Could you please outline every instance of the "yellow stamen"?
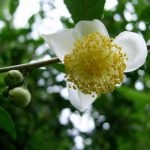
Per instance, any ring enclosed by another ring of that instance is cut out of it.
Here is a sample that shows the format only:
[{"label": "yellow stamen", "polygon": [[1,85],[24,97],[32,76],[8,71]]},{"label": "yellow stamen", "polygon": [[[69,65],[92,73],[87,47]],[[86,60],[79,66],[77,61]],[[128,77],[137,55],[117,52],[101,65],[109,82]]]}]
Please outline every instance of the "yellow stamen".
[{"label": "yellow stamen", "polygon": [[115,85],[121,83],[123,79],[124,75],[124,71],[126,67],[125,63],[125,59],[127,59],[126,54],[122,52],[122,48],[112,42],[112,39],[109,38],[104,36],[99,33],[96,32],[83,37],[74,43],[73,51],[69,54],[65,55],[64,61],[66,72],[67,80],[74,83],[73,87],[75,88],[75,85],[81,91],[86,94],[90,94],[94,93],[99,94],[103,94],[111,91],[114,89]]}]

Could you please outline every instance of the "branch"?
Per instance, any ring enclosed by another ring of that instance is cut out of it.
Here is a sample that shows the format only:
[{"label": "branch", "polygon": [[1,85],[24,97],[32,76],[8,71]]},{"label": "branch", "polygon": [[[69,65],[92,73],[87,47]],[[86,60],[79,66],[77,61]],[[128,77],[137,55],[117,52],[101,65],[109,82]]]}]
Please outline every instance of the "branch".
[{"label": "branch", "polygon": [[[23,70],[28,69],[28,70],[41,67],[44,66],[48,66],[48,65],[60,62],[60,60],[56,57],[54,58],[52,58],[48,60],[36,62],[34,63],[29,63],[17,65],[4,67],[0,68],[0,73],[9,71],[10,70]],[[150,53],[150,45],[147,45],[148,52]]]},{"label": "branch", "polygon": [[56,57],[57,58],[52,58],[48,60],[42,61],[31,63],[22,64],[18,65],[10,66],[0,68],[0,73],[9,71],[10,70],[23,70],[28,69],[28,70],[41,67],[44,66],[48,66],[48,65],[60,62],[60,60]]}]

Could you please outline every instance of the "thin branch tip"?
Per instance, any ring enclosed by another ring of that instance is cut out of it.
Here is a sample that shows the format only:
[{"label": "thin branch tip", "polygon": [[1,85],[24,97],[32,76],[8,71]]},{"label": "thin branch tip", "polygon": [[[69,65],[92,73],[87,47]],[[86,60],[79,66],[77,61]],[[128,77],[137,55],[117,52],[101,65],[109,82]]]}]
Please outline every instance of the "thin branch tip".
[{"label": "thin branch tip", "polygon": [[52,58],[48,60],[45,60],[32,63],[21,64],[17,65],[4,67],[0,68],[0,73],[5,72],[12,70],[31,70],[35,68],[43,67],[44,66],[48,66],[48,65],[60,62],[60,60],[56,57],[54,58]]}]

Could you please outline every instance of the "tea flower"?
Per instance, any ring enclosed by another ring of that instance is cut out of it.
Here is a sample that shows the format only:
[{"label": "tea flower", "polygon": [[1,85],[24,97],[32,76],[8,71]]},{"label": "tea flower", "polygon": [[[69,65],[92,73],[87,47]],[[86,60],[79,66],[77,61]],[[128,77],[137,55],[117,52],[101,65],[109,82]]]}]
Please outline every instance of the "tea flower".
[{"label": "tea flower", "polygon": [[58,33],[43,35],[43,36],[46,41],[53,50],[60,60],[64,63],[66,71],[67,87],[69,92],[70,100],[71,104],[79,110],[83,111],[88,108],[91,103],[96,99],[97,95],[108,93],[114,90],[115,86],[123,81],[124,76],[124,72],[128,72],[133,71],[143,65],[146,59],[147,53],[147,49],[146,44],[143,38],[139,35],[135,33],[126,31],[121,33],[113,39],[110,38],[107,30],[104,25],[101,21],[95,19],[91,21],[81,21],[77,23],[74,29],[69,29],[57,32]]}]

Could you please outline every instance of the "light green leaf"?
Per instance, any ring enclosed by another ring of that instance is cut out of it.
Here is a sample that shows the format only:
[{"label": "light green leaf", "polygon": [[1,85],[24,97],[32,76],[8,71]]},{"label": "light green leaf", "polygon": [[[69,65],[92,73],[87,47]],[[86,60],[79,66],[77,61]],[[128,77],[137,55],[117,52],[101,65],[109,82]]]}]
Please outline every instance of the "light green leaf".
[{"label": "light green leaf", "polygon": [[137,91],[136,89],[128,88],[130,87],[125,87],[121,86],[123,87],[117,89],[117,91],[118,91],[128,99],[134,101],[137,107],[144,107],[145,105],[146,104],[150,102],[150,94],[146,92],[142,91]]},{"label": "light green leaf", "polygon": [[64,0],[64,2],[66,5],[75,23],[79,22],[77,21],[86,20],[98,19],[100,20],[102,16],[105,2],[105,0]]},{"label": "light green leaf", "polygon": [[12,138],[15,139],[16,139],[16,133],[13,121],[11,117],[8,112],[1,107],[0,108],[0,129],[2,129],[9,133]]},{"label": "light green leaf", "polygon": [[4,15],[4,11],[3,10],[7,8],[9,4],[9,1],[7,0],[0,0],[0,19],[4,19],[5,21],[6,16]]}]

